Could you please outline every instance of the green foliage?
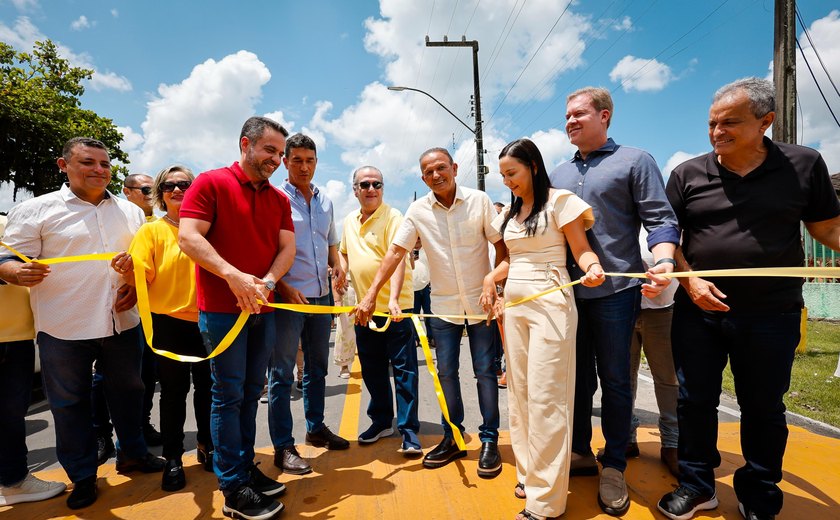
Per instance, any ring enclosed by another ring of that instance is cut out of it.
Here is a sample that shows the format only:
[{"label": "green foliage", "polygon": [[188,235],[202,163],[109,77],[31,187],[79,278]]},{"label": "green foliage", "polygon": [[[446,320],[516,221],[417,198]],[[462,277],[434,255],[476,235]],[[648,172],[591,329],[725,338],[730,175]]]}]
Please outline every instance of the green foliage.
[{"label": "green foliage", "polygon": [[[807,350],[801,354],[796,354],[792,371],[790,389],[786,395],[784,401],[789,411],[840,427],[840,378],[833,377],[840,354],[840,324],[824,321],[808,321]],[[724,373],[723,387],[726,393],[734,397],[734,382],[728,364]]]},{"label": "green foliage", "polygon": [[[37,196],[58,189],[67,177],[56,166],[56,160],[60,155],[63,144],[73,136],[86,136],[101,140],[109,149],[112,161],[128,163],[128,157],[119,147],[122,135],[110,119],[98,116],[95,112],[81,108],[79,98],[85,92],[81,81],[92,78],[93,71],[71,66],[67,60],[60,57],[55,44],[48,40],[44,42],[36,42],[32,53],[18,52],[5,43],[0,42],[0,130],[0,181],[13,183],[15,197],[19,189],[28,190]],[[115,179],[108,188],[114,193],[119,193],[122,182],[116,174],[125,168],[114,167]]]}]

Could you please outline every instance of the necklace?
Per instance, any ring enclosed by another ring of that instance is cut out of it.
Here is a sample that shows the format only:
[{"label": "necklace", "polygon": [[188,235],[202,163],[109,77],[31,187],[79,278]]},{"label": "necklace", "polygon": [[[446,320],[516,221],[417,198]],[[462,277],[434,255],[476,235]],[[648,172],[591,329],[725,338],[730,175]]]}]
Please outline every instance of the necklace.
[{"label": "necklace", "polygon": [[169,215],[164,215],[162,218],[166,221],[172,225],[177,228],[179,227],[179,222],[175,221],[168,216]]}]

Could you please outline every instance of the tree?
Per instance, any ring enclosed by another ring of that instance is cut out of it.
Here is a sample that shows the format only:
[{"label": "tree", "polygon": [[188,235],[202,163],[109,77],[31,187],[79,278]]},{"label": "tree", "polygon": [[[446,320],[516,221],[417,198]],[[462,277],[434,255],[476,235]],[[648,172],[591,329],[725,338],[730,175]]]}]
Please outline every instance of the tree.
[{"label": "tree", "polygon": [[[13,197],[16,198],[19,190],[28,190],[36,196],[59,189],[66,178],[55,163],[66,140],[76,136],[86,136],[100,140],[108,147],[112,161],[128,164],[128,156],[118,147],[123,137],[110,119],[101,117],[94,112],[80,107],[80,96],[85,92],[81,81],[92,78],[93,70],[71,66],[67,60],[59,56],[56,45],[49,40],[43,42],[36,42],[32,53],[17,52],[7,44],[0,41],[0,181],[13,183]],[[124,177],[127,171],[124,166],[114,166],[110,192],[118,194],[122,184],[119,173]]]}]

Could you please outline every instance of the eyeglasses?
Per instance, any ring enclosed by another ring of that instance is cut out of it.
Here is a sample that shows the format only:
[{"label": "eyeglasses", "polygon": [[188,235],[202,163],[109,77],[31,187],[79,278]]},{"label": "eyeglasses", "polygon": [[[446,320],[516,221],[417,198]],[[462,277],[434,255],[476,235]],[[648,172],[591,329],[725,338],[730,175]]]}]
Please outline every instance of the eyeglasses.
[{"label": "eyeglasses", "polygon": [[146,196],[151,195],[153,190],[152,187],[148,186],[139,187],[129,186],[125,186],[126,189],[133,190],[140,190],[142,194]]},{"label": "eyeglasses", "polygon": [[382,188],[383,187],[383,183],[379,181],[375,181],[371,182],[367,181],[363,181],[356,184],[361,188],[361,189],[366,190],[370,188],[371,186],[375,189],[377,190]]},{"label": "eyeglasses", "polygon": [[167,181],[161,183],[160,186],[162,192],[173,192],[176,187],[182,191],[186,191],[191,185],[191,181],[185,181],[171,182]]}]

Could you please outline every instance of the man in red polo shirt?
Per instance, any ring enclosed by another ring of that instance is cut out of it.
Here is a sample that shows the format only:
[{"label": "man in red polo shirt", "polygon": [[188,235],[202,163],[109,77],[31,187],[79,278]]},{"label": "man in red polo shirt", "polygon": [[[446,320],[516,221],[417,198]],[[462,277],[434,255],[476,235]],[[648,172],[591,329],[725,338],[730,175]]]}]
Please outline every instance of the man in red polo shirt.
[{"label": "man in red polo shirt", "polygon": [[214,465],[220,488],[225,497],[223,513],[245,519],[267,519],[279,514],[284,505],[269,498],[283,493],[286,486],[265,476],[254,465],[255,421],[259,397],[263,387],[266,367],[276,336],[273,309],[261,306],[257,300],[271,301],[275,284],[289,269],[295,257],[295,241],[289,199],[267,181],[281,162],[288,132],[275,121],[262,117],[251,117],[244,123],[240,137],[240,160],[228,167],[206,172],[196,178],[182,203],[179,236],[179,247],[197,263],[197,301],[200,312],[199,325],[210,350],[218,345],[244,310],[251,314],[245,326],[227,350],[211,360],[212,377],[211,434],[215,449]]}]

